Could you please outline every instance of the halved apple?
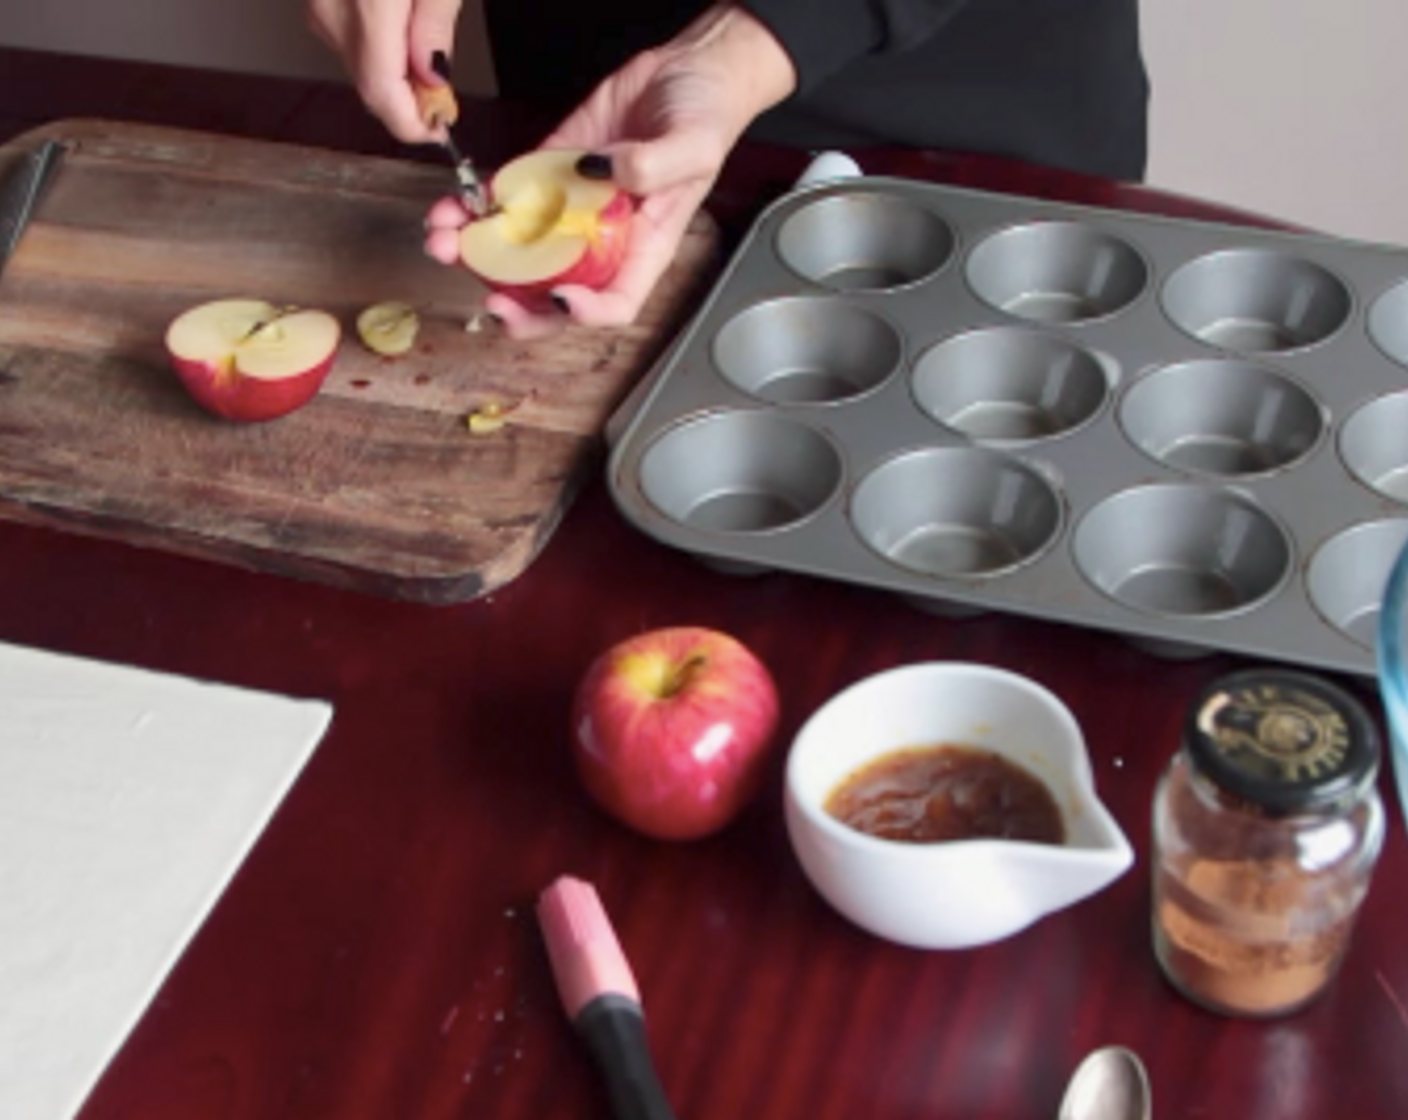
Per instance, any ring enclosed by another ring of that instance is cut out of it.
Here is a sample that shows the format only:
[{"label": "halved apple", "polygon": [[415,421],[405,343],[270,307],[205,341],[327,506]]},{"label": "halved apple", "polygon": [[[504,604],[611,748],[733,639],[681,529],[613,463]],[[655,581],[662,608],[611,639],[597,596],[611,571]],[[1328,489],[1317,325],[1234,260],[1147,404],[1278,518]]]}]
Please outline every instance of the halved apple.
[{"label": "halved apple", "polygon": [[532,151],[504,165],[492,178],[488,191],[490,206],[487,215],[470,221],[460,232],[460,254],[463,264],[493,289],[507,293],[530,307],[548,305],[551,289],[563,284],[577,284],[600,290],[616,276],[626,250],[634,204],[630,195],[612,182],[587,178],[576,171],[582,151],[562,149]]},{"label": "halved apple", "polygon": [[333,364],[342,333],[337,319],[323,310],[281,308],[259,299],[232,298],[207,302],[188,309],[170,323],[164,341],[174,369],[193,398],[212,413],[237,421],[262,421],[288,414],[316,396]]}]

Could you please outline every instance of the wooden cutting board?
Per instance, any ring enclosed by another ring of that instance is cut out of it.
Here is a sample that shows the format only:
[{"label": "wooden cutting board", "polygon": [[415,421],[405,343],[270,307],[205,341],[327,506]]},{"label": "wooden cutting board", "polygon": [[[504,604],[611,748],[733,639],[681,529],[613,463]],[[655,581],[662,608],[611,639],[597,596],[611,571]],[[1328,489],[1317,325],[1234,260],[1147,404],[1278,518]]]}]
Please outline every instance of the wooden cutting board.
[{"label": "wooden cutting board", "polygon": [[[666,344],[716,266],[717,228],[700,214],[637,325],[618,331],[569,330],[543,342],[515,343],[490,324],[470,331],[483,291],[468,273],[435,264],[421,253],[422,214],[451,182],[446,168],[210,134],[78,119],[45,126],[0,148],[0,177],[41,140],[60,139],[70,148],[36,216],[0,279],[0,514],[398,598],[441,603],[471,599],[522,573],[548,539],[586,473],[600,465],[603,426],[613,408]],[[162,347],[166,323],[189,305],[230,294],[327,309],[341,318],[345,335],[332,373],[316,400],[293,414],[259,425],[220,420],[198,409],[171,372]],[[414,352],[394,360],[375,356],[356,340],[354,318],[362,307],[389,298],[410,301],[424,320]],[[465,418],[489,402],[511,407],[508,424],[491,434],[471,434]]]}]

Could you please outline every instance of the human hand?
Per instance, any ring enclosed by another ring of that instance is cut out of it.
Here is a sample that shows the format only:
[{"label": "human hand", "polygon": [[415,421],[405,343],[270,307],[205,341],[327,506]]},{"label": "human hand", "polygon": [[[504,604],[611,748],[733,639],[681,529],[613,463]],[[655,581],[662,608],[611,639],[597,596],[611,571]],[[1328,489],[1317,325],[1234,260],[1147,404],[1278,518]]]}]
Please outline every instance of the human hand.
[{"label": "human hand", "polygon": [[[788,95],[796,82],[791,60],[767,29],[747,12],[728,3],[713,6],[673,41],[637,56],[609,77],[543,143],[543,147],[583,149],[600,156],[614,181],[638,199],[626,255],[613,281],[601,291],[568,284],[553,291],[554,302],[577,322],[592,327],[622,326],[632,322],[674,257],[692,217],[705,198],[732,148],[754,117]],[[456,199],[442,199],[427,214],[426,251],[447,265],[458,262],[458,233],[469,217]],[[495,292],[484,304],[514,338],[536,337],[562,328],[563,316],[534,313],[507,296]]]},{"label": "human hand", "polygon": [[398,139],[412,144],[442,141],[443,128],[422,120],[415,92],[416,86],[433,87],[445,84],[446,76],[437,72],[432,60],[436,53],[451,54],[461,0],[307,0],[307,18],[312,29],[340,56],[364,104]]}]

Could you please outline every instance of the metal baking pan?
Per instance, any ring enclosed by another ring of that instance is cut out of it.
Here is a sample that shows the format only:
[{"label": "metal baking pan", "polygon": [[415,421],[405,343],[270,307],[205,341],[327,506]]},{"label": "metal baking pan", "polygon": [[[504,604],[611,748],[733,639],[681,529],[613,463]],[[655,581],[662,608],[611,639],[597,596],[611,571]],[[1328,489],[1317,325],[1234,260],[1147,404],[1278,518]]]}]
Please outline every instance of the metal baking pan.
[{"label": "metal baking pan", "polygon": [[941,613],[1005,611],[1116,631],[1169,654],[1224,650],[1364,675],[1374,672],[1373,633],[1388,569],[1408,535],[1408,249],[1142,215],[885,178],[861,177],[791,193],[761,215],[691,323],[616,424],[607,480],[618,507],[643,532],[728,570],[781,569],[875,587]]}]

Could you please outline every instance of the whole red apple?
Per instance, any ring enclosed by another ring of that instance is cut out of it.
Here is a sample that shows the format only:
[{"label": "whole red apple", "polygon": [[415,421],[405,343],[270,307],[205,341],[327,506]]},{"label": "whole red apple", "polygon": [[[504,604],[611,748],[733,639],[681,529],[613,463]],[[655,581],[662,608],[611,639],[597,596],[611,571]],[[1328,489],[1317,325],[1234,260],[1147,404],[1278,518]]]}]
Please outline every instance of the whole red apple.
[{"label": "whole red apple", "polygon": [[599,290],[609,284],[619,269],[627,247],[634,203],[630,195],[612,182],[586,178],[576,170],[583,152],[563,149],[542,149],[525,154],[503,166],[493,177],[487,190],[491,206],[486,215],[473,219],[460,231],[460,257],[464,265],[493,289],[510,295],[529,307],[548,306],[552,288],[570,283]]},{"label": "whole red apple", "polygon": [[587,792],[608,812],[640,832],[660,839],[683,840],[705,836],[726,826],[759,789],[778,719],[778,695],[774,679],[760,660],[736,638],[709,628],[686,626],[648,631],[611,647],[595,659],[578,685],[573,705],[573,754]]}]

